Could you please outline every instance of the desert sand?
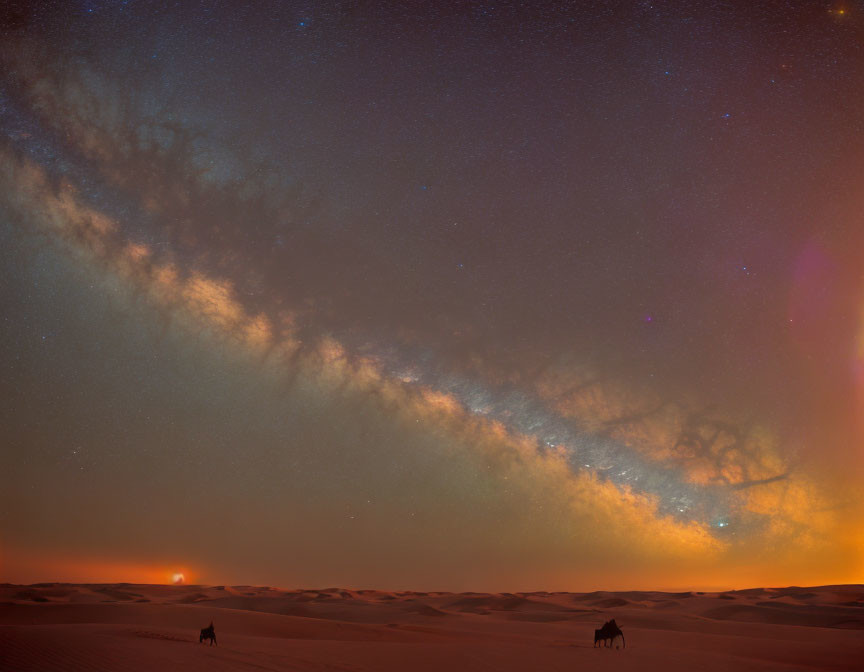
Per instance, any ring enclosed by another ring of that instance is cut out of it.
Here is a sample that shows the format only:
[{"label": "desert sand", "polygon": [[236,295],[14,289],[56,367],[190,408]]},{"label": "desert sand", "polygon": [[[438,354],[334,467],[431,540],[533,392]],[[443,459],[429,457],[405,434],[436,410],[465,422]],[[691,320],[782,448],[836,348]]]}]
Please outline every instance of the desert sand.
[{"label": "desert sand", "polygon": [[[0,670],[283,670],[420,671],[448,670],[864,670],[864,589],[862,585],[774,588],[722,592],[464,593],[392,592],[333,588],[293,590],[246,586],[102,584],[0,585]],[[623,649],[593,647],[593,630],[614,617],[627,638]],[[219,646],[198,643],[198,631],[214,621]]]}]

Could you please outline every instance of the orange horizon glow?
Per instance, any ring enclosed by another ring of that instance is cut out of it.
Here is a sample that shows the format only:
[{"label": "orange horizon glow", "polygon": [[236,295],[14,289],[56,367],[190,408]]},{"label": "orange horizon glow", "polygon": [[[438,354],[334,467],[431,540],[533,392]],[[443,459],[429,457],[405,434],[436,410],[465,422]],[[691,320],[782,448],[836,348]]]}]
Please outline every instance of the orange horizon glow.
[{"label": "orange horizon glow", "polygon": [[0,558],[0,581],[11,583],[27,584],[44,583],[121,583],[167,585],[178,585],[174,578],[178,575],[183,577],[182,585],[194,584],[199,574],[186,566],[164,564],[152,565],[127,561],[114,561],[80,558],[58,559],[42,557],[32,553],[11,553],[7,551]]},{"label": "orange horizon glow", "polygon": [[[332,584],[350,590],[366,589],[390,591],[494,592],[564,591],[576,593],[598,591],[625,591],[629,590],[666,592],[689,591],[718,592],[743,589],[793,586],[808,587],[831,585],[864,585],[864,554],[862,554],[861,573],[842,576],[823,570],[793,574],[765,572],[763,568],[739,568],[731,572],[719,569],[702,579],[690,574],[678,577],[658,575],[654,582],[629,580],[618,573],[579,578],[564,573],[534,578],[526,577],[493,585],[471,586],[423,585],[370,585],[336,581]],[[119,560],[111,561],[78,557],[63,560],[41,557],[37,554],[18,552],[11,554],[6,552],[0,562],[0,582],[23,585],[50,583],[89,584],[140,584],[174,586],[204,585],[265,586],[287,589],[305,589],[317,584],[313,581],[302,581],[292,584],[259,576],[256,580],[235,576],[231,578],[202,570],[190,570],[188,565],[162,563],[150,564]],[[177,581],[176,576],[182,576],[183,581]]]}]

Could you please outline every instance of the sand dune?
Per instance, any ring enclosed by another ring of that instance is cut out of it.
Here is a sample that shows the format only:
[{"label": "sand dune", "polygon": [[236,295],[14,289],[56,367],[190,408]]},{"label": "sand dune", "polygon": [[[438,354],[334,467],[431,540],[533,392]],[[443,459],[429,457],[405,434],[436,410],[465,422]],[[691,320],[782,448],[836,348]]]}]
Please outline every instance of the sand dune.
[{"label": "sand dune", "polygon": [[[715,593],[605,592],[579,594],[542,592],[493,594],[358,590],[339,588],[295,590],[248,586],[189,586],[40,584],[27,586],[0,584],[0,670],[237,670],[248,669],[283,670],[625,670],[730,670],[860,670],[864,656],[864,586],[841,586],[770,588]],[[593,649],[593,629],[614,617],[626,634],[627,649]],[[220,646],[199,645],[196,632],[213,620]]]}]

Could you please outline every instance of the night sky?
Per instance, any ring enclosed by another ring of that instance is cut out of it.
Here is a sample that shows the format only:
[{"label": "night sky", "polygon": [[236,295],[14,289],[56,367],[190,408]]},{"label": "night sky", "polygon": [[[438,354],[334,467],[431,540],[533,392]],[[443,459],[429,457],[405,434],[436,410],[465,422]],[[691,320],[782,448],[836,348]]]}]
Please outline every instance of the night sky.
[{"label": "night sky", "polygon": [[864,582],[864,1],[289,2],[65,1],[3,4],[0,26],[0,581],[169,581],[176,571],[197,582],[463,590],[666,588]]}]

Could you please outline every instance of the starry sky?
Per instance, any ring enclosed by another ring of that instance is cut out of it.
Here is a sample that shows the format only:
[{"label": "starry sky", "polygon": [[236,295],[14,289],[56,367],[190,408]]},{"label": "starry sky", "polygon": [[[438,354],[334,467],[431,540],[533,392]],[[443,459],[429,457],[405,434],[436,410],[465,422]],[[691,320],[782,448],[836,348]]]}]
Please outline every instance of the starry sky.
[{"label": "starry sky", "polygon": [[197,582],[458,590],[673,588],[864,582],[864,119],[864,1],[464,1],[69,1],[4,3],[0,24],[0,581],[169,581],[176,571]]}]

